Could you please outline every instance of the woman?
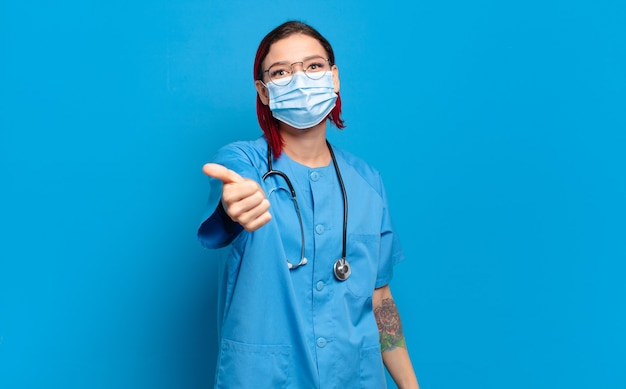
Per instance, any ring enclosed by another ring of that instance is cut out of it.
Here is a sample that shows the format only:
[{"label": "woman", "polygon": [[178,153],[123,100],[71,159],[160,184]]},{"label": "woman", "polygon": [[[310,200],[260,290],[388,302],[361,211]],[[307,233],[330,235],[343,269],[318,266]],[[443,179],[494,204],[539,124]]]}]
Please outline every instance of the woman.
[{"label": "woman", "polygon": [[406,348],[398,313],[389,288],[393,268],[404,256],[391,224],[384,187],[378,173],[363,161],[348,153],[334,148],[326,140],[327,119],[342,129],[339,73],[330,43],[313,28],[300,22],[290,21],[277,27],[263,39],[258,49],[254,66],[258,119],[265,135],[253,141],[236,142],[221,148],[212,162],[202,168],[211,179],[208,213],[197,233],[201,242],[207,248],[230,246],[220,287],[220,346],[215,386],[222,388],[386,388],[383,362],[400,388],[419,388]]}]

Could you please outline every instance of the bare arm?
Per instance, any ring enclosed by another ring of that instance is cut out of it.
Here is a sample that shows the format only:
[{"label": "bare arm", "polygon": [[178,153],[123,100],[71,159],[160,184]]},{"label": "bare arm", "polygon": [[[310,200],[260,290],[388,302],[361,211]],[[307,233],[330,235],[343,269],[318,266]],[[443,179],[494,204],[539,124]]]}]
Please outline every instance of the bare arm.
[{"label": "bare arm", "polygon": [[400,389],[419,389],[419,385],[407,350],[403,331],[398,310],[393,300],[389,286],[388,285],[374,290],[373,297],[373,305],[375,318],[378,326],[383,360],[386,367],[393,379]]}]

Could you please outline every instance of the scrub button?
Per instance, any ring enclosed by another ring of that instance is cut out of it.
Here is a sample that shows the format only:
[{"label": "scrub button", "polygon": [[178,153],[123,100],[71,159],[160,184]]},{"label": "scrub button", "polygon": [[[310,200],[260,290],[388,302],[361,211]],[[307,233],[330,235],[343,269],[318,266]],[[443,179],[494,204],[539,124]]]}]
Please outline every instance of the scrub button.
[{"label": "scrub button", "polygon": [[310,179],[313,181],[318,181],[320,177],[320,174],[316,171],[315,171],[310,174]]},{"label": "scrub button", "polygon": [[318,291],[322,291],[324,289],[325,285],[323,281],[318,281],[316,285],[317,292]]},{"label": "scrub button", "polygon": [[321,348],[325,347],[327,342],[325,338],[321,337],[319,338],[318,338],[316,342],[317,346]]},{"label": "scrub button", "polygon": [[316,233],[321,235],[322,234],[325,232],[325,227],[323,225],[319,224],[315,227],[315,229]]}]

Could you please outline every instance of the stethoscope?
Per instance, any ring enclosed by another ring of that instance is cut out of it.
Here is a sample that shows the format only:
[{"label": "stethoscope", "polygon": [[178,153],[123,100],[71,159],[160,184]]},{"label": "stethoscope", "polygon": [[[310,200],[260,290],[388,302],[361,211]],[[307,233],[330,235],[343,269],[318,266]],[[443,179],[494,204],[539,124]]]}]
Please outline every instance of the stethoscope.
[{"label": "stethoscope", "polygon": [[[351,268],[346,258],[347,225],[348,215],[348,208],[347,197],[342,177],[332,148],[329,142],[326,141],[338,179],[343,198],[344,211],[343,220],[343,235],[342,254],[341,258],[336,261],[333,267],[333,272],[338,281],[345,281],[351,274]],[[263,180],[272,175],[277,175],[283,178],[289,188],[299,221],[301,234],[301,260],[297,263],[292,263],[287,259],[288,268],[292,270],[304,265],[308,262],[305,256],[305,235],[303,222],[300,209],[296,197],[296,192],[289,178],[283,171],[273,170],[271,149],[268,144],[267,155],[268,171],[262,177]]]}]

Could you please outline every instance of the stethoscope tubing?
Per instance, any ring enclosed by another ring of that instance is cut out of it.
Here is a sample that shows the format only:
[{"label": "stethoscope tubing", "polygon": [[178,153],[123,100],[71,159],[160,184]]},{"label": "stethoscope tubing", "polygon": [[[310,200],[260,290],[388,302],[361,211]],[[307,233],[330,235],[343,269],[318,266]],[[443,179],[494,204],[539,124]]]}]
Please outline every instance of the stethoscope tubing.
[{"label": "stethoscope tubing", "polygon": [[[343,198],[343,206],[344,210],[343,217],[342,256],[336,261],[333,268],[335,276],[339,281],[344,281],[350,276],[351,272],[350,266],[346,259],[347,247],[347,232],[348,210],[348,201],[344,183],[333,149],[327,139],[326,143],[329,150],[335,171],[336,172]],[[267,172],[263,174],[262,179],[264,182],[269,176],[276,175],[282,177],[288,186],[295,206],[300,226],[302,247],[301,252],[301,259],[299,263],[295,264],[288,261],[288,265],[289,269],[294,269],[307,263],[305,256],[305,238],[304,227],[300,209],[296,197],[296,192],[287,174],[273,168],[271,149],[268,144],[267,153],[267,160],[268,168]]]},{"label": "stethoscope tubing", "polygon": [[263,182],[268,177],[272,175],[277,175],[283,178],[287,184],[291,193],[292,200],[294,203],[296,211],[299,221],[301,236],[301,241],[303,242],[301,250],[301,259],[299,263],[295,264],[288,262],[288,267],[291,269],[303,265],[307,263],[307,259],[305,257],[305,249],[304,244],[305,236],[303,222],[300,209],[298,203],[296,199],[296,193],[294,188],[290,180],[286,174],[282,171],[274,170],[272,164],[271,151],[268,146],[268,171],[262,176]]},{"label": "stethoscope tubing", "polygon": [[347,231],[348,209],[348,201],[344,183],[338,165],[337,161],[335,157],[334,152],[329,142],[326,141],[337,176],[340,186],[342,193],[344,210],[343,221],[342,253],[341,260],[344,265],[346,260],[347,238]]}]

